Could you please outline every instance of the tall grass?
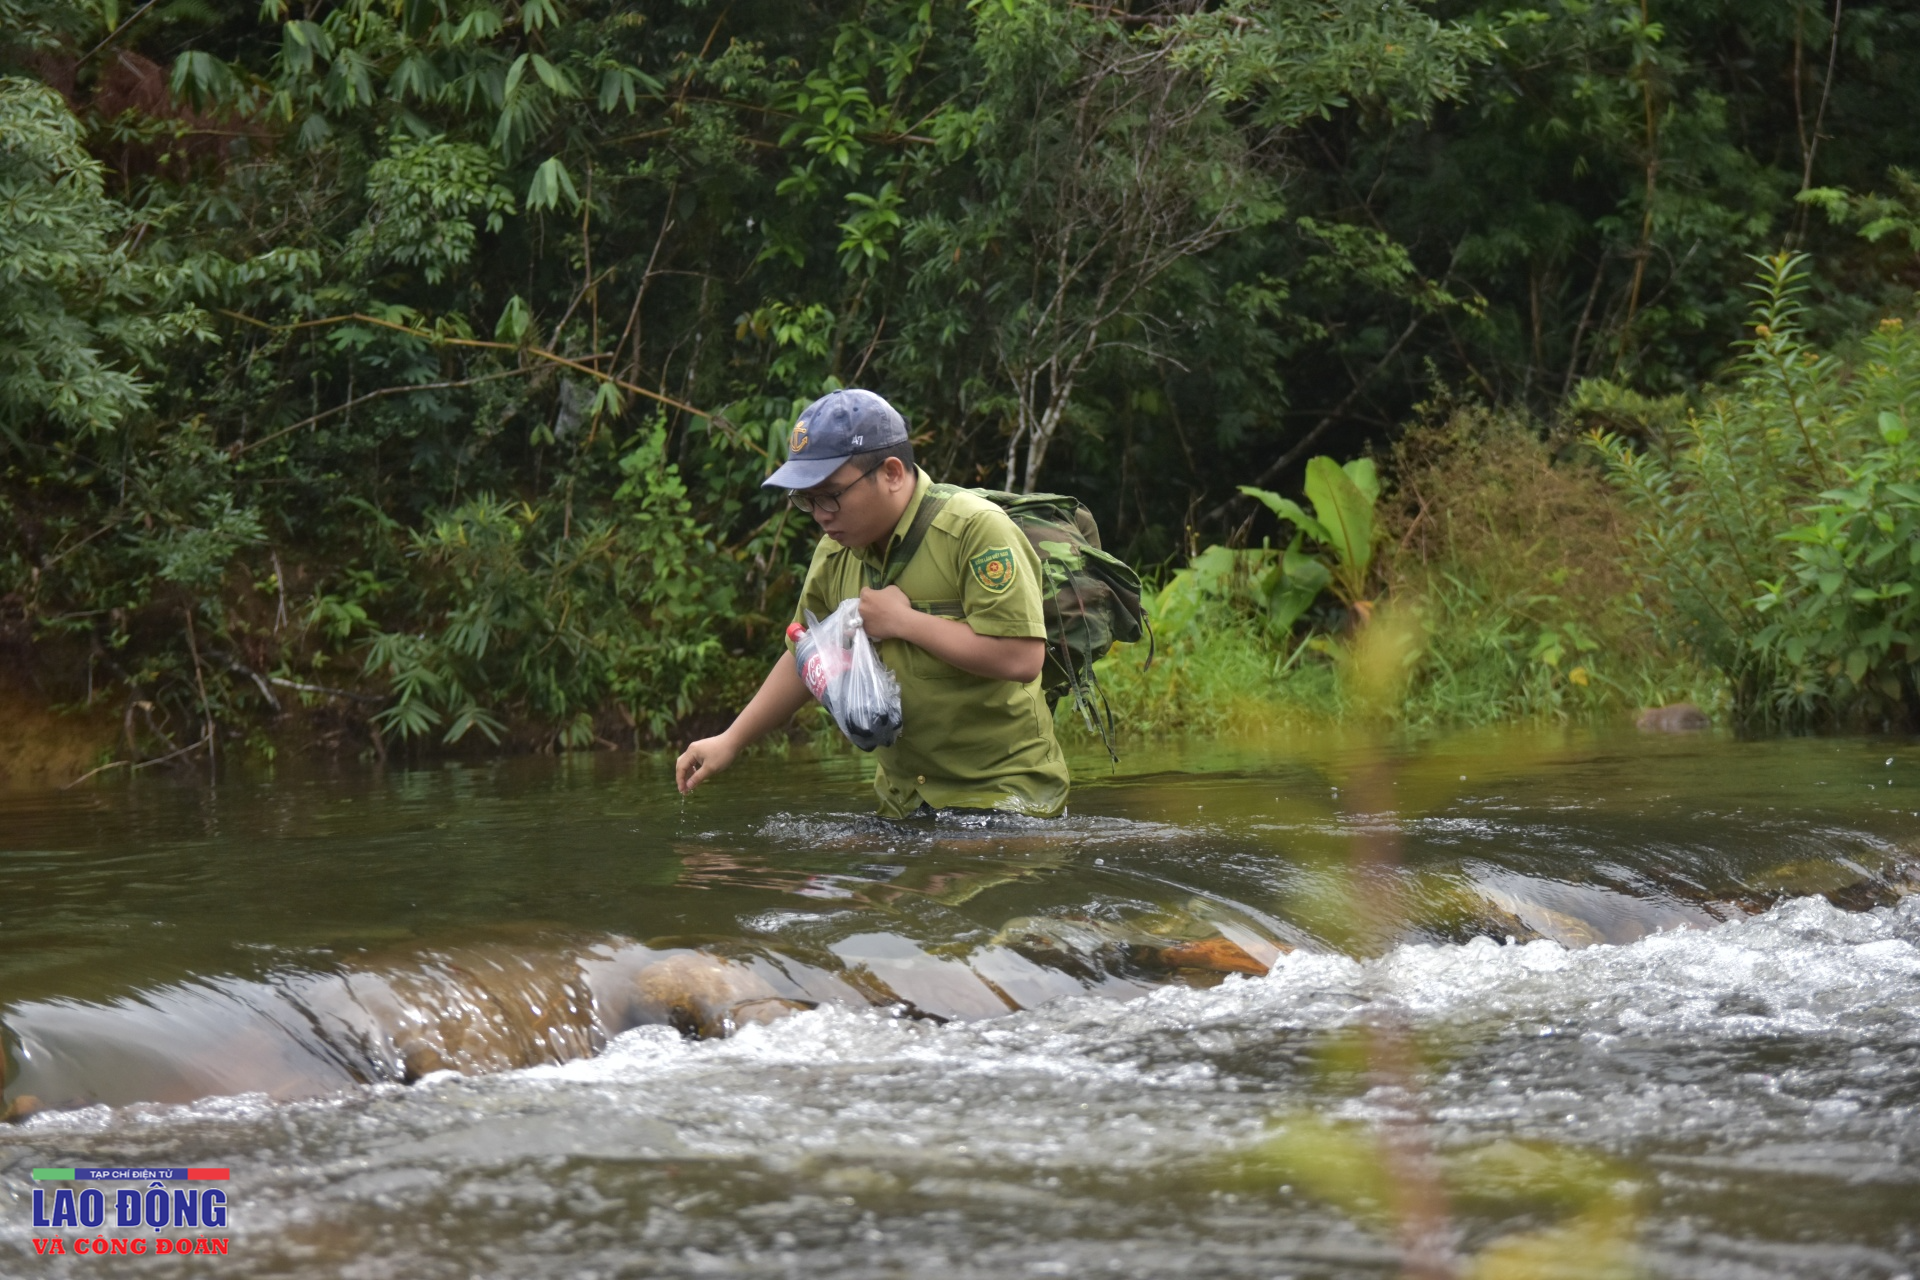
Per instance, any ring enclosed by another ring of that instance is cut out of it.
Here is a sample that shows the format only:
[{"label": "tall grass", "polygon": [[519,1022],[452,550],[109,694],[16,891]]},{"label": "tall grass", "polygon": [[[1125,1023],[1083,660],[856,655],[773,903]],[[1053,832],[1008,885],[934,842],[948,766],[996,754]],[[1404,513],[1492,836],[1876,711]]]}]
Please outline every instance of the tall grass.
[{"label": "tall grass", "polygon": [[1392,454],[1382,575],[1388,597],[1421,615],[1423,643],[1401,718],[1414,727],[1525,721],[1592,721],[1626,717],[1635,708],[1684,700],[1710,707],[1725,705],[1724,680],[1650,625],[1650,614],[1666,605],[1629,566],[1628,551],[1640,533],[1640,518],[1566,434],[1542,429],[1519,415],[1464,409],[1406,432]]}]

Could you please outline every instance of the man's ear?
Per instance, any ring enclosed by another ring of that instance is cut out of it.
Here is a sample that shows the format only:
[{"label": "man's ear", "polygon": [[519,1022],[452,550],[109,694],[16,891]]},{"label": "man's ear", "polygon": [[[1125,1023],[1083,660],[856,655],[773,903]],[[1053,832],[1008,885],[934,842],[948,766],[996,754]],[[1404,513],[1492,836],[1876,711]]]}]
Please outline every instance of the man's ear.
[{"label": "man's ear", "polygon": [[897,457],[889,457],[883,463],[882,472],[886,478],[890,487],[898,487],[902,482],[911,478],[912,474],[907,465]]}]

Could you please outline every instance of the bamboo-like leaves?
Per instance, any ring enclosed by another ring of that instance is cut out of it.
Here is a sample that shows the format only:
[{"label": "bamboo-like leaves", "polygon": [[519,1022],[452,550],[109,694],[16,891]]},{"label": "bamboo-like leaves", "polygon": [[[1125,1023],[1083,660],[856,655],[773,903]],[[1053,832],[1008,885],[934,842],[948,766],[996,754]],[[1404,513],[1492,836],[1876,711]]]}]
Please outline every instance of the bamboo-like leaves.
[{"label": "bamboo-like leaves", "polygon": [[564,163],[558,156],[552,156],[542,163],[535,173],[526,196],[525,205],[528,209],[554,209],[564,195],[570,209],[577,210],[581,202],[573,180]]},{"label": "bamboo-like leaves", "polygon": [[501,314],[495,328],[495,336],[497,340],[519,344],[525,340],[530,330],[532,321],[531,310],[523,297],[515,293],[509,300]]}]

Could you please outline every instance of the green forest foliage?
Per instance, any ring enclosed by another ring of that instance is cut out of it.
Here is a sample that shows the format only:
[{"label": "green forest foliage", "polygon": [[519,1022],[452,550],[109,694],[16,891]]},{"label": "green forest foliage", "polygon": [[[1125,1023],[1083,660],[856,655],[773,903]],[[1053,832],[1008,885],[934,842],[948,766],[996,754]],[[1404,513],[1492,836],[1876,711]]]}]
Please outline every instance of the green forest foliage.
[{"label": "green forest foliage", "polygon": [[[1920,267],[1907,173],[1920,144],[1920,16],[1902,4],[1581,0],[1520,9],[1455,0],[1219,0],[1213,3],[564,3],[560,0],[0,1],[0,633],[58,700],[112,707],[134,755],[155,755],[307,705],[312,723],[374,740],[656,741],[740,696],[775,649],[812,531],[759,489],[797,407],[834,385],[875,386],[904,410],[931,469],[949,479],[1083,494],[1119,553],[1173,571],[1201,549],[1292,537],[1247,488],[1302,498],[1309,457],[1387,447],[1419,402],[1451,394],[1552,419],[1577,391],[1603,426],[1742,369],[1749,254],[1809,251],[1793,340],[1832,345],[1909,305]],[[1905,622],[1886,559],[1851,563],[1858,520],[1902,528],[1905,437],[1839,449],[1793,519],[1832,532],[1768,554],[1767,609],[1732,670],[1739,698],[1827,717],[1898,685]],[[1527,674],[1553,654],[1538,694],[1493,701],[1516,714],[1567,714],[1581,624],[1490,580],[1449,596],[1423,578],[1427,610],[1463,610]],[[1247,660],[1270,683],[1307,629],[1345,625],[1326,603],[1296,613]],[[1825,631],[1808,621],[1836,571],[1858,616]],[[1385,553],[1359,569],[1390,595],[1405,558]],[[1354,561],[1323,565],[1357,598]]]},{"label": "green forest foliage", "polygon": [[1783,254],[1765,260],[1751,327],[1732,384],[1642,448],[1603,432],[1595,436],[1615,478],[1642,514],[1635,559],[1665,604],[1653,617],[1733,681],[1736,708],[1750,724],[1795,726],[1839,722],[1920,727],[1920,598],[1920,447],[1911,436],[1920,419],[1920,337],[1899,317],[1886,318],[1844,361],[1811,345],[1803,331],[1806,259]]}]

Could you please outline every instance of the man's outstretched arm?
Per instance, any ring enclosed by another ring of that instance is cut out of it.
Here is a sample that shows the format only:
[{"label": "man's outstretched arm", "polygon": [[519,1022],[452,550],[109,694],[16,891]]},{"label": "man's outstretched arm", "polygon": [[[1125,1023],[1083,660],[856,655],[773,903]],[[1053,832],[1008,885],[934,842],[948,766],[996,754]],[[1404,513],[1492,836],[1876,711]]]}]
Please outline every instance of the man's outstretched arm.
[{"label": "man's outstretched arm", "polygon": [[707,779],[729,767],[742,749],[769,733],[783,727],[811,698],[790,654],[783,651],[758,691],[725,732],[691,743],[676,761],[676,783],[680,793],[687,793]]}]

